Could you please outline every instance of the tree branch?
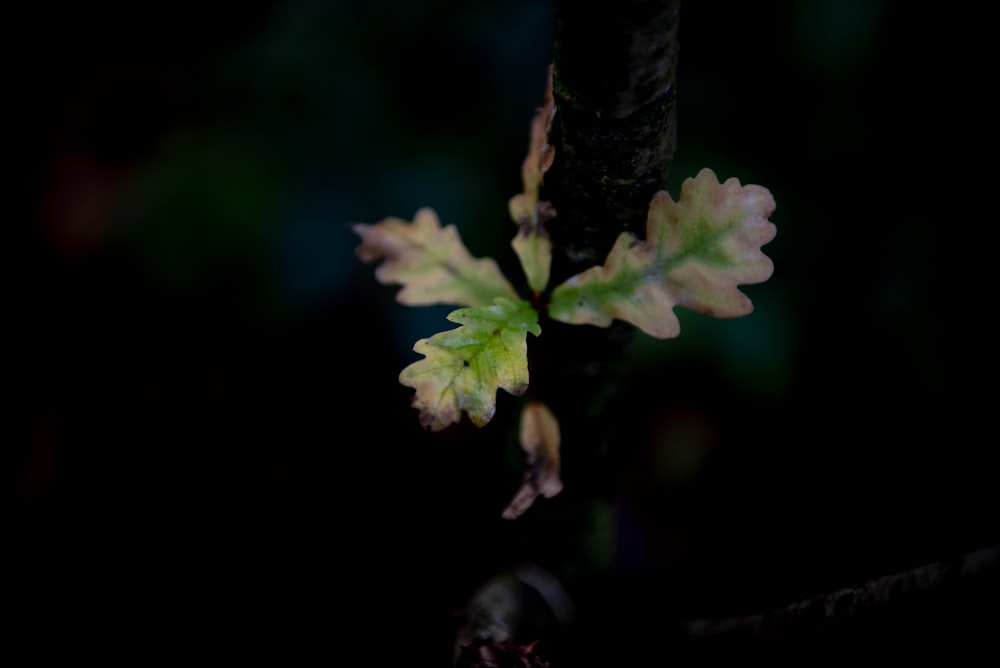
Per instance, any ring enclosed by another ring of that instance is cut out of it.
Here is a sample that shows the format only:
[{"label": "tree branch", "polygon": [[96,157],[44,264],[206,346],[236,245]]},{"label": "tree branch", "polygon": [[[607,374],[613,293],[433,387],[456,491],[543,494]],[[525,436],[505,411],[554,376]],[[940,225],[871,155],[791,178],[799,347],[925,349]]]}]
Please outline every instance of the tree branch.
[{"label": "tree branch", "polygon": [[838,633],[838,639],[849,640],[852,631],[872,630],[875,634],[886,633],[894,626],[905,629],[917,640],[921,630],[941,638],[952,639],[956,633],[971,637],[979,632],[974,623],[968,628],[958,628],[978,615],[981,620],[997,620],[996,594],[1000,567],[1000,546],[971,552],[953,560],[931,563],[795,603],[781,609],[735,618],[692,620],[684,625],[685,634],[692,639],[714,641],[731,640],[812,638],[827,631]]}]

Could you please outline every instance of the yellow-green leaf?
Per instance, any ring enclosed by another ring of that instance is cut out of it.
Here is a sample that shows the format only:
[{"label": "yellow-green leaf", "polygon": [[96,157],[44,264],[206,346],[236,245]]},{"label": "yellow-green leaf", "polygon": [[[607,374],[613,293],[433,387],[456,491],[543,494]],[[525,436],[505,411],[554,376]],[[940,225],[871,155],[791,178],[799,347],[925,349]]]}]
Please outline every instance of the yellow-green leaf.
[{"label": "yellow-green leaf", "polygon": [[760,283],[772,276],[773,263],[760,249],[775,237],[776,227],[768,219],[777,206],[769,190],[757,185],[742,186],[734,177],[720,184],[714,172],[707,168],[683,183],[679,200],[675,203],[664,190],[656,194],[650,204],[645,241],[627,232],[619,236],[603,266],[590,268],[554,288],[548,312],[553,319],[572,324],[588,324],[606,327],[615,319],[626,321],[657,338],[673,338],[681,328],[672,308],[679,305],[720,318],[736,317],[750,313],[754,307],[747,296],[738,289],[737,285]]},{"label": "yellow-green leaf", "polygon": [[472,307],[490,305],[496,297],[518,298],[516,291],[492,258],[474,258],[462,242],[456,228],[452,224],[442,228],[436,212],[429,208],[421,208],[412,222],[396,218],[387,218],[375,224],[353,224],[352,229],[363,241],[355,250],[357,256],[364,262],[381,262],[374,275],[382,284],[398,284],[403,286],[395,298],[402,304],[411,305],[447,304]]},{"label": "yellow-green leaf", "polygon": [[538,314],[526,300],[499,297],[489,306],[459,309],[449,314],[448,319],[462,326],[416,342],[413,349],[426,357],[405,367],[399,377],[401,383],[415,390],[412,406],[420,411],[420,423],[429,430],[438,431],[459,421],[464,411],[476,426],[482,427],[492,419],[496,408],[496,391],[502,389],[515,396],[521,395],[529,385],[526,333],[539,335]]},{"label": "yellow-green leaf", "polygon": [[518,233],[510,243],[525,274],[529,287],[535,295],[540,294],[548,284],[550,274],[552,255],[552,243],[547,233],[541,227],[533,231],[522,226]]}]

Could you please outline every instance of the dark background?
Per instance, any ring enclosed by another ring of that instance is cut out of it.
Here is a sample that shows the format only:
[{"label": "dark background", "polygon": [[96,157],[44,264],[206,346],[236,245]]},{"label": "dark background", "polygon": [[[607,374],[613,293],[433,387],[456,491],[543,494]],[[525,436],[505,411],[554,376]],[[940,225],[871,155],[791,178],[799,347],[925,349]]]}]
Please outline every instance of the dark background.
[{"label": "dark background", "polygon": [[[684,3],[680,31],[678,150],[668,183],[671,193],[704,166],[772,190],[778,236],[765,250],[777,267],[769,282],[746,288],[757,311],[729,322],[681,312],[682,334],[672,342],[635,338],[607,418],[622,424],[614,453],[574,460],[574,443],[564,443],[566,491],[511,524],[498,516],[519,482],[520,462],[510,436],[518,402],[501,394],[497,419],[486,428],[423,434],[397,375],[413,359],[412,342],[448,327],[445,308],[403,308],[352,253],[358,241],[348,226],[434,207],[475,253],[514,268],[506,200],[520,189],[519,168],[552,53],[553,2],[317,2],[284,0],[230,6],[186,2],[19,9],[10,29],[17,34],[10,99],[14,176],[7,331],[12,335],[8,497],[15,511],[7,548],[18,557],[7,578],[26,594],[15,611],[47,648],[70,645],[112,650],[139,639],[149,654],[186,650],[204,641],[225,657],[273,648],[335,659],[347,650],[384,663],[405,660],[445,665],[462,604],[481,581],[519,560],[534,560],[563,578],[582,611],[580,644],[609,658],[624,643],[649,644],[675,620],[746,614],[996,544],[993,363],[986,236],[994,221],[992,121],[984,104],[990,73],[974,29],[984,17],[918,13],[905,2]],[[611,494],[588,500],[595,479]]]}]

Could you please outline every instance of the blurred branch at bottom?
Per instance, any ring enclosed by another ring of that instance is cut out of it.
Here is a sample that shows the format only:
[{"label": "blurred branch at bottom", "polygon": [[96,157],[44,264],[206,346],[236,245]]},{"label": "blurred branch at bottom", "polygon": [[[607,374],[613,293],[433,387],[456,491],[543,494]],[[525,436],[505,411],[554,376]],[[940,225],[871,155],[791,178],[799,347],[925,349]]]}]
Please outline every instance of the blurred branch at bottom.
[{"label": "blurred branch at bottom", "polygon": [[691,620],[684,625],[685,634],[694,641],[804,638],[826,633],[883,633],[898,629],[912,636],[921,631],[928,632],[927,641],[940,637],[962,635],[970,638],[986,631],[987,620],[996,620],[1000,577],[1000,545],[971,552],[955,559],[931,563],[795,603],[783,608],[742,617]]}]

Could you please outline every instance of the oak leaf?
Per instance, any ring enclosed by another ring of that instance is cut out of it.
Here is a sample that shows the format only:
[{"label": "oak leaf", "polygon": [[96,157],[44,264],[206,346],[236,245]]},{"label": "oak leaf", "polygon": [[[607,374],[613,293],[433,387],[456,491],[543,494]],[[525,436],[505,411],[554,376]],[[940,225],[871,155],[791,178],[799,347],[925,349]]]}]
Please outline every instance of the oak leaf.
[{"label": "oak leaf", "polygon": [[412,222],[391,217],[374,224],[355,223],[351,229],[361,237],[362,243],[354,251],[363,262],[381,261],[375,272],[376,279],[382,284],[399,284],[404,287],[396,294],[397,301],[408,306],[444,304],[470,307],[491,305],[495,297],[518,298],[517,292],[501,271],[493,258],[474,258],[463,243],[455,226],[451,225],[442,228],[435,210],[426,207],[419,209]]},{"label": "oak leaf", "polygon": [[672,308],[681,306],[720,318],[738,317],[754,310],[750,299],[736,286],[763,282],[771,276],[774,264],[760,249],[776,236],[776,227],[768,219],[775,209],[774,198],[766,188],[756,185],[743,186],[733,177],[720,184],[714,172],[706,167],[694,178],[685,180],[677,203],[663,190],[655,195],[649,208],[645,241],[626,231],[618,237],[603,266],[591,267],[554,288],[547,312],[553,319],[571,324],[589,324],[607,328],[615,318],[630,323],[656,338],[672,338],[679,334],[680,324]]},{"label": "oak leaf", "polygon": [[548,203],[539,202],[539,194],[544,175],[553,164],[555,153],[554,147],[548,143],[549,134],[556,109],[553,98],[553,73],[550,65],[548,72],[547,83],[543,105],[537,109],[532,121],[530,131],[529,150],[522,163],[521,171],[523,191],[510,199],[508,203],[509,212],[514,223],[534,227],[538,217],[538,208],[541,203],[543,209]]},{"label": "oak leaf", "polygon": [[544,104],[537,109],[531,124],[529,150],[522,164],[522,177],[523,191],[509,199],[508,206],[510,216],[518,226],[518,231],[511,243],[513,249],[525,274],[529,287],[537,295],[545,289],[549,281],[552,252],[552,243],[544,224],[557,214],[551,202],[538,200],[544,175],[554,162],[555,148],[547,141],[556,109],[553,100],[552,66],[549,67]]},{"label": "oak leaf", "polygon": [[523,514],[539,496],[550,498],[562,491],[563,484],[560,478],[560,450],[561,440],[558,420],[546,404],[535,400],[526,402],[522,409],[519,426],[519,442],[526,455],[525,470],[523,475],[522,484],[502,514],[503,519],[515,519]]},{"label": "oak leaf", "polygon": [[426,356],[403,369],[399,377],[401,383],[415,390],[412,406],[419,410],[421,425],[432,431],[438,431],[460,420],[463,411],[478,428],[486,425],[495,414],[497,389],[502,389],[518,397],[526,390],[529,381],[526,336],[529,332],[537,336],[541,334],[537,312],[526,300],[498,297],[491,306],[458,309],[447,316],[449,321],[460,323],[460,327],[417,341],[412,350]]}]

